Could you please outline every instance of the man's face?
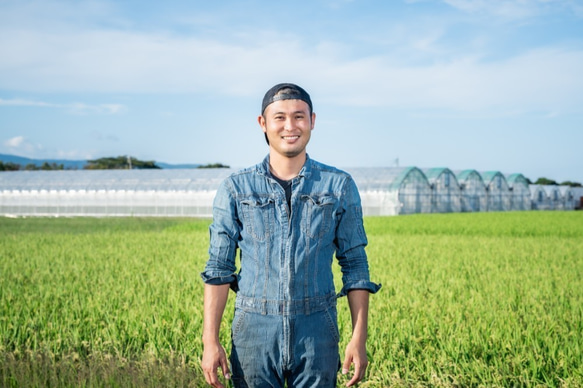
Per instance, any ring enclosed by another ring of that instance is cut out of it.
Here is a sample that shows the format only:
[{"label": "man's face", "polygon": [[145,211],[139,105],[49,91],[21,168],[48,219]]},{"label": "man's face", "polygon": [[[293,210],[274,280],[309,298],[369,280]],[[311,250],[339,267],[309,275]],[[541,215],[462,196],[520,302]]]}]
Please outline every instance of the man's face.
[{"label": "man's face", "polygon": [[283,156],[291,158],[305,153],[305,150],[310,138],[315,122],[315,113],[310,114],[310,110],[308,104],[301,100],[279,100],[267,106],[263,115],[258,118],[259,123],[268,139],[271,150]]}]

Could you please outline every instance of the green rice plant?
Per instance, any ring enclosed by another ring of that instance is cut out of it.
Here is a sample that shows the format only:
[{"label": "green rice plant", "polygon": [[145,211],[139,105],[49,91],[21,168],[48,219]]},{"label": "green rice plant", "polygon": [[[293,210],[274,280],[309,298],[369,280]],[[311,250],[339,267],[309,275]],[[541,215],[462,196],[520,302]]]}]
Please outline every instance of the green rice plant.
[{"label": "green rice plant", "polygon": [[[365,224],[369,238],[368,254],[372,280],[384,284],[378,294],[371,296],[368,349],[370,362],[364,387],[442,387],[517,386],[582,387],[583,379],[583,212],[517,212],[513,213],[440,214],[365,218]],[[203,284],[199,276],[207,257],[209,220],[142,218],[51,218],[0,219],[0,386],[204,386],[200,369]],[[346,297],[339,300],[339,324],[342,335],[342,350],[349,338],[351,327]],[[234,294],[231,294],[220,336],[228,351]],[[339,384],[348,381],[342,375]]]}]

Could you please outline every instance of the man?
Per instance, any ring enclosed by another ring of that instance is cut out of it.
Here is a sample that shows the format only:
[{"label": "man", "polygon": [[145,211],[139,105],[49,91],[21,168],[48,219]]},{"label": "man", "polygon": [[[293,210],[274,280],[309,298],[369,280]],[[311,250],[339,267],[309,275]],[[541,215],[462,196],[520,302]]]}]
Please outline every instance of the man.
[{"label": "man", "polygon": [[[222,183],[215,197],[210,235],[209,259],[201,278],[205,281],[202,366],[206,380],[212,387],[224,387],[218,378],[218,367],[227,379],[231,378],[235,387],[327,387],[335,387],[340,364],[336,298],[347,295],[351,313],[353,332],[346,349],[342,372],[346,374],[354,363],[353,374],[347,386],[354,385],[363,379],[367,365],[366,345],[369,293],[376,293],[381,286],[370,282],[365,247],[367,242],[363,226],[360,199],[355,183],[348,174],[310,159],[306,151],[316,119],[310,97],[305,90],[295,84],[277,84],[266,93],[258,121],[269,147],[269,154],[262,163],[233,174]],[[225,351],[219,341],[219,329],[230,288],[237,292],[232,330],[231,374]],[[334,253],[341,267],[343,287],[336,296],[331,268]],[[240,271],[236,273],[236,250],[240,249]]]}]

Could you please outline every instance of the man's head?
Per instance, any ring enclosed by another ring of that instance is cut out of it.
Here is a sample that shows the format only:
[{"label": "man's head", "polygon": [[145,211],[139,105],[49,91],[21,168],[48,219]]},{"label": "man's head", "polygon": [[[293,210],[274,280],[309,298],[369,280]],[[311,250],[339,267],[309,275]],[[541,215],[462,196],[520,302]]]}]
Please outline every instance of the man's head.
[{"label": "man's head", "polygon": [[[305,102],[309,108],[309,115],[311,116],[313,112],[313,107],[311,99],[308,93],[304,89],[297,85],[292,83],[281,83],[274,86],[266,92],[262,102],[261,114],[265,119],[265,111],[269,105],[277,101],[284,100],[300,100]],[[268,145],[270,144],[266,133],[265,135],[265,139]]]}]

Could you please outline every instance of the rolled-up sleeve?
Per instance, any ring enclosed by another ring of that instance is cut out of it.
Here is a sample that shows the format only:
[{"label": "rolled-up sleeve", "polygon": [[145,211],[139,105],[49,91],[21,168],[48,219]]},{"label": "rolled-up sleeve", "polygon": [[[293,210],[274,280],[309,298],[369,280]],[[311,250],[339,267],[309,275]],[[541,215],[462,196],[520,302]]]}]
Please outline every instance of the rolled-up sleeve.
[{"label": "rolled-up sleeve", "polygon": [[365,232],[363,222],[363,217],[360,197],[356,185],[352,179],[348,179],[345,183],[341,202],[341,207],[337,229],[337,249],[336,256],[341,267],[343,286],[337,297],[346,296],[348,292],[356,289],[369,291],[371,293],[375,293],[381,288],[381,284],[377,284],[370,281],[370,276],[368,263],[365,248],[368,243]]},{"label": "rolled-up sleeve", "polygon": [[231,289],[238,291],[236,270],[237,270],[235,262],[239,235],[239,224],[234,196],[231,189],[227,178],[220,186],[215,197],[213,204],[213,221],[209,229],[210,236],[209,257],[204,270],[201,274],[203,281],[207,284],[217,285],[226,284],[230,284]]}]

